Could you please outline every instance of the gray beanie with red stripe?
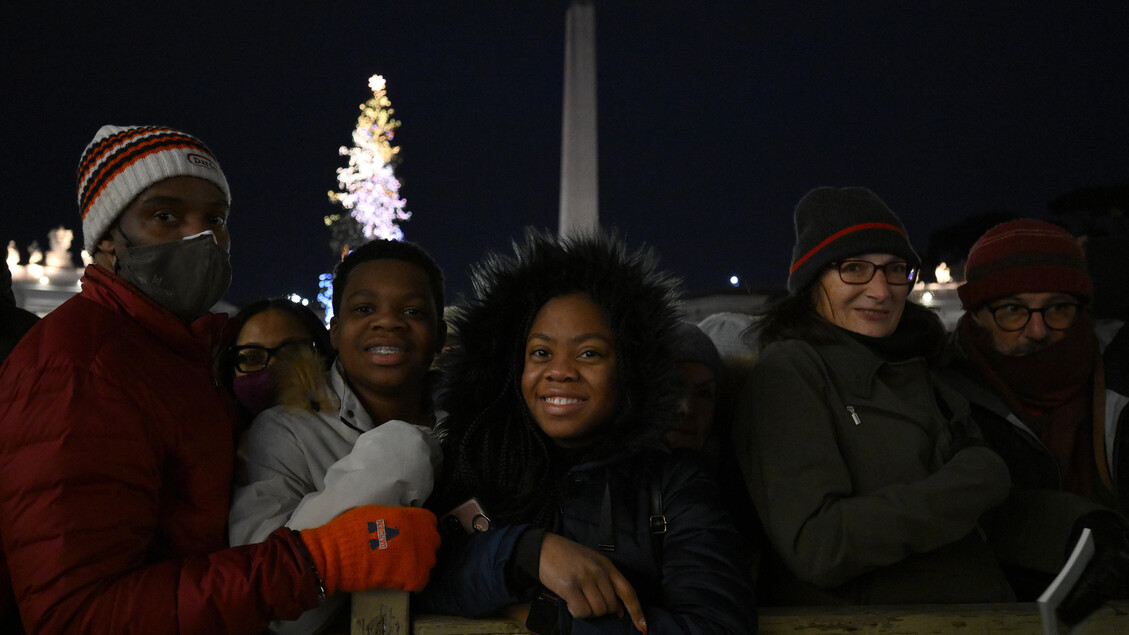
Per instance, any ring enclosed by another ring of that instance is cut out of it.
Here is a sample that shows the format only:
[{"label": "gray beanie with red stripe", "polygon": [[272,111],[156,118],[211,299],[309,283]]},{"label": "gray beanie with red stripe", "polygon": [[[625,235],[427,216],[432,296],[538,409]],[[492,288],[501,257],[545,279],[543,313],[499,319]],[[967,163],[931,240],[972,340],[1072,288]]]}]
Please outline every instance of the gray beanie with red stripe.
[{"label": "gray beanie with red stripe", "polygon": [[891,254],[903,258],[915,269],[920,267],[921,260],[911,245],[904,227],[898,218],[877,195],[865,187],[818,187],[808,192],[797,204],[794,214],[796,237],[787,289],[791,295],[796,295],[809,287],[829,264],[844,259],[875,253]]}]

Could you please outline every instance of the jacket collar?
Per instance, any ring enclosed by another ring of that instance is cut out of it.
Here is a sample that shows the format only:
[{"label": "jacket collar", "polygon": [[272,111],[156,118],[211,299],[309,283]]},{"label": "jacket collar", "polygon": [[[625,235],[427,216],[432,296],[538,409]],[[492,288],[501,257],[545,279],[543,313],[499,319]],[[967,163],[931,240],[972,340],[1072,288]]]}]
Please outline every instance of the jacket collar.
[{"label": "jacket collar", "polygon": [[339,398],[339,416],[341,421],[350,427],[363,433],[374,428],[373,421],[364,406],[348,384],[344,377],[340,364],[340,360],[336,359],[329,370],[329,378],[333,391]]},{"label": "jacket collar", "polygon": [[[334,362],[328,372],[329,381],[332,389],[339,399],[340,404],[338,413],[340,420],[348,426],[363,433],[376,427],[371,417],[362,403],[346,381],[338,358]],[[436,419],[438,415],[435,411],[428,414],[432,430]]]},{"label": "jacket collar", "polygon": [[176,354],[188,359],[210,361],[218,349],[224,328],[228,321],[227,314],[206,314],[190,324],[186,324],[170,312],[142,293],[133,285],[96,264],[91,264],[84,270],[81,295],[127,316],[162,342]]},{"label": "jacket collar", "polygon": [[578,475],[587,472],[591,472],[618,464],[627,460],[630,455],[626,452],[618,452],[610,456],[604,458],[575,465],[568,469],[568,473]]},{"label": "jacket collar", "polygon": [[864,345],[848,335],[835,329],[835,340],[829,343],[816,345],[815,347],[832,371],[833,375],[854,395],[869,396],[872,392],[876,375],[883,366],[889,364],[902,364],[906,362],[887,362]]},{"label": "jacket collar", "polygon": [[661,462],[666,460],[672,453],[668,448],[640,448],[632,450],[626,449],[601,458],[574,465],[568,469],[568,474],[579,477],[622,464],[629,463],[639,460]]}]

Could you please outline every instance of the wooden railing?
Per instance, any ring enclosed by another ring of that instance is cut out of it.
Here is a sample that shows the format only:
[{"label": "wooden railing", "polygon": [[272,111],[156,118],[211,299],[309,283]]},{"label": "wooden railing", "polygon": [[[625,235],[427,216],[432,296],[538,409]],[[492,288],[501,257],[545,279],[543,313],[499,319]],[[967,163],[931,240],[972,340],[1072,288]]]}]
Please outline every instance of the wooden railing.
[{"label": "wooden railing", "polygon": [[[860,607],[767,607],[759,609],[760,632],[768,635],[788,633],[868,633],[910,635],[923,634],[960,634],[993,635],[998,633],[1019,634],[1039,634],[1043,632],[1038,606],[1034,603],[1011,604],[923,605]],[[1129,633],[1129,601],[1116,601],[1099,610],[1076,630],[1075,634],[1102,634]]]},{"label": "wooden railing", "polygon": [[[1036,635],[1043,632],[1038,607],[1035,603],[1009,604],[927,605],[852,607],[763,607],[759,609],[759,631],[764,635],[859,633],[915,635],[956,633],[974,635],[989,635],[1000,633]],[[507,635],[526,632],[522,624],[511,620],[497,619],[476,620],[436,615],[409,615],[408,593],[395,591],[372,591],[353,595],[352,635]],[[1075,635],[1099,635],[1129,632],[1129,600],[1119,600],[1108,604],[1074,631]]]}]

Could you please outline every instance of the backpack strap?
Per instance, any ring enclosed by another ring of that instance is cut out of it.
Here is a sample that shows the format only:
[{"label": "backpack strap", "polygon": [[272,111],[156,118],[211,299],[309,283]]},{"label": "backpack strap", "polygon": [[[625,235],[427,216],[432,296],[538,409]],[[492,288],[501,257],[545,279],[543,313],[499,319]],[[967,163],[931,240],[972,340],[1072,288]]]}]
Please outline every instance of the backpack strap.
[{"label": "backpack strap", "polygon": [[668,526],[663,507],[662,486],[662,470],[660,465],[653,465],[650,470],[649,481],[650,506],[649,527],[652,538],[652,545],[655,563],[661,570],[663,542]]}]

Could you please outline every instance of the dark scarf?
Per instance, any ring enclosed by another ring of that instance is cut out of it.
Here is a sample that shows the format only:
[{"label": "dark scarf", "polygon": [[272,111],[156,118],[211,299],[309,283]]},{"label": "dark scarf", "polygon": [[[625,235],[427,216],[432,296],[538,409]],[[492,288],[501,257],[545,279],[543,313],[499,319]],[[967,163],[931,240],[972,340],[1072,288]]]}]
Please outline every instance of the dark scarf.
[{"label": "dark scarf", "polygon": [[903,361],[916,357],[924,357],[932,364],[936,359],[944,344],[944,333],[938,321],[920,312],[929,310],[912,308],[908,304],[894,332],[887,337],[872,337],[835,326],[841,331],[865,346],[881,358],[889,362]]},{"label": "dark scarf", "polygon": [[972,315],[966,313],[959,322],[957,332],[962,349],[972,364],[1018,418],[1033,431],[1056,458],[1062,475],[1064,490],[1093,499],[1094,446],[1093,377],[1100,353],[1091,318],[1081,315],[1062,340],[1040,351],[1021,357],[1002,355],[992,345],[990,334],[976,324]]}]

